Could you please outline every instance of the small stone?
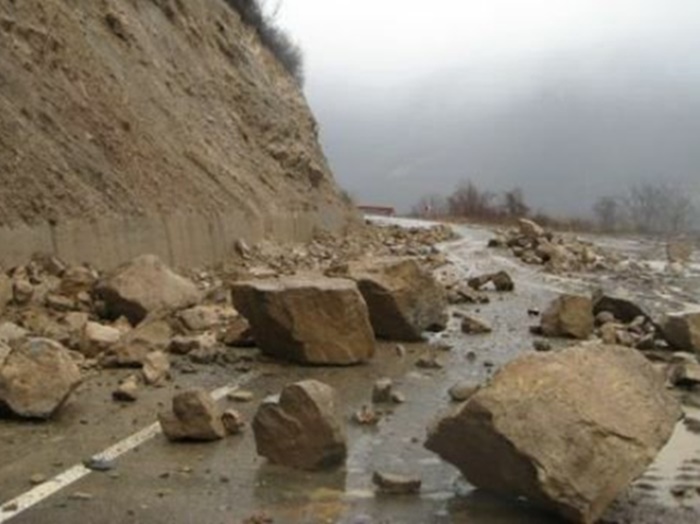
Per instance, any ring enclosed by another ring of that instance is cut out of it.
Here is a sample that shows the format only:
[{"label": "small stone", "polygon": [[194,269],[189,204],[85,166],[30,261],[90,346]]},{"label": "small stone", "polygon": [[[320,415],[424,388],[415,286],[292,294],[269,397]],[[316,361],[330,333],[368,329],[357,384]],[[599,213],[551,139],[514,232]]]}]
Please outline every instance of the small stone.
[{"label": "small stone", "polygon": [[429,353],[421,356],[416,363],[417,367],[425,369],[442,369],[443,365],[440,361],[435,354]]},{"label": "small stone", "polygon": [[169,376],[170,364],[167,354],[162,351],[154,351],[146,355],[143,362],[142,374],[146,383],[152,385],[157,385],[164,381]]},{"label": "small stone", "polygon": [[453,401],[458,402],[463,402],[467,400],[479,389],[478,386],[474,386],[466,382],[458,382],[451,387],[448,391],[450,397]]},{"label": "small stone", "polygon": [[533,341],[533,347],[535,351],[542,352],[547,352],[552,350],[552,346],[550,342],[542,339],[537,339]]},{"label": "small stone", "polygon": [[135,375],[131,375],[125,379],[112,394],[113,399],[119,401],[132,402],[137,400],[138,396],[138,391],[140,382],[138,377]]},{"label": "small stone", "polygon": [[392,392],[393,383],[391,379],[387,378],[378,379],[374,384],[372,392],[372,403],[382,403],[391,402],[392,398],[391,396]]},{"label": "small stone", "polygon": [[221,420],[226,431],[228,435],[233,435],[241,433],[245,425],[244,418],[238,411],[231,409],[228,410],[224,411],[221,417]]},{"label": "small stone", "polygon": [[396,404],[401,404],[406,402],[406,398],[404,394],[400,392],[396,391],[392,391],[390,397],[391,397],[391,401]]},{"label": "small stone", "polygon": [[402,358],[405,357],[406,353],[406,347],[401,344],[397,344],[395,347],[396,355]]},{"label": "small stone", "polygon": [[73,492],[69,497],[71,500],[88,501],[93,499],[94,497],[95,496],[91,494],[86,492]]},{"label": "small stone", "polygon": [[491,333],[492,331],[491,327],[486,324],[482,321],[473,317],[465,316],[464,317],[461,324],[461,329],[463,333],[468,334],[484,334]]},{"label": "small stone", "polygon": [[116,466],[115,465],[115,461],[99,457],[91,457],[83,461],[83,465],[88,469],[93,471],[104,472],[113,470]]},{"label": "small stone", "polygon": [[373,482],[381,492],[389,494],[412,494],[420,492],[422,482],[420,478],[375,471],[372,478]]},{"label": "small stone", "polygon": [[370,406],[364,405],[361,409],[353,414],[353,420],[357,423],[361,425],[375,425],[380,421],[380,417]]},{"label": "small stone", "polygon": [[232,401],[244,403],[252,401],[255,398],[254,393],[244,390],[235,390],[227,395],[227,398]]},{"label": "small stone", "polygon": [[32,475],[29,480],[32,485],[38,485],[43,483],[46,482],[47,478],[45,475],[38,473]]}]

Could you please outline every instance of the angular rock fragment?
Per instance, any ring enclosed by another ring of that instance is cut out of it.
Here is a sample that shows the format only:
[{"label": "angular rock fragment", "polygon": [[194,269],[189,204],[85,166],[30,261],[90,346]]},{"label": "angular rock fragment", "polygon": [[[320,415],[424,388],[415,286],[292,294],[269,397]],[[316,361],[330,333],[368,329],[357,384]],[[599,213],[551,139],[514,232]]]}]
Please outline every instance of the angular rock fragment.
[{"label": "angular rock fragment", "polygon": [[377,403],[387,403],[392,401],[392,395],[393,381],[388,378],[383,378],[376,381],[373,387],[372,394],[372,402]]},{"label": "angular rock fragment", "polygon": [[308,380],[285,386],[278,400],[267,400],[259,407],[252,424],[258,454],[267,458],[270,462],[295,468],[311,470],[334,466],[344,461],[347,452],[346,437],[338,399],[335,390],[326,384],[313,380]]},{"label": "angular rock fragment", "polygon": [[670,437],[681,413],[678,403],[664,387],[664,379],[638,351],[618,346],[589,346],[572,347],[557,353],[532,353],[508,363],[492,379],[452,413],[437,421],[429,430],[426,447],[459,468],[470,483],[478,487],[515,497],[524,496],[534,504],[558,513],[570,522],[589,523],[596,522],[606,508],[629,483],[642,474]]},{"label": "angular rock fragment", "polygon": [[693,313],[685,313],[672,315],[668,315],[662,322],[661,329],[665,340],[675,349],[700,353],[700,311]]},{"label": "angular rock fragment", "polygon": [[81,374],[69,351],[60,344],[52,340],[40,338],[30,338],[19,345],[7,355],[0,368],[0,404],[4,404],[13,412],[21,417],[46,419],[52,416],[63,404],[72,392],[81,382]]},{"label": "angular rock fragment", "polygon": [[167,354],[162,351],[155,351],[147,354],[143,361],[142,373],[145,383],[151,385],[158,385],[167,379],[169,375],[170,363]]},{"label": "angular rock fragment", "polygon": [[370,320],[375,334],[379,338],[404,341],[422,341],[424,331],[440,331],[445,328],[447,320],[446,308],[447,298],[443,287],[413,259],[381,259],[350,265],[349,277],[356,281],[369,309]]},{"label": "angular rock fragment", "polygon": [[500,271],[495,273],[491,273],[471,278],[468,282],[469,287],[475,290],[479,290],[488,284],[492,283],[496,291],[506,292],[509,291],[513,291],[515,287],[513,280],[507,272],[503,271]]},{"label": "angular rock fragment", "polygon": [[228,435],[233,435],[238,434],[242,432],[245,426],[245,422],[243,417],[241,413],[236,410],[230,409],[224,411],[221,418],[222,419],[222,423]]},{"label": "angular rock fragment", "polygon": [[141,367],[146,356],[154,351],[167,349],[170,343],[172,332],[168,323],[164,321],[148,321],[141,324],[121,338],[118,343],[112,346],[101,355],[100,361],[104,367]]},{"label": "angular rock fragment", "polygon": [[150,313],[181,309],[196,304],[200,299],[200,294],[193,282],[175,273],[154,255],[143,255],[122,266],[95,286],[95,295],[105,303],[107,317],[115,319],[123,315],[134,325],[138,324]]},{"label": "angular rock fragment", "polygon": [[520,233],[522,236],[528,239],[535,240],[545,235],[546,231],[539,225],[535,222],[531,220],[522,218],[518,220],[518,225]]},{"label": "angular rock fragment", "polygon": [[198,441],[210,441],[224,438],[227,432],[221,419],[222,413],[220,409],[209,394],[201,389],[194,389],[177,394],[172,401],[172,412],[161,412],[158,416],[164,434],[171,441],[187,440]]},{"label": "angular rock fragment", "polygon": [[111,393],[114,400],[126,402],[133,402],[137,400],[140,383],[139,379],[137,375],[130,375],[120,383],[116,390]]},{"label": "angular rock fragment", "polygon": [[382,493],[391,494],[411,494],[419,492],[422,484],[421,478],[417,477],[400,475],[386,472],[374,471],[372,478],[374,484]]},{"label": "angular rock fragment", "polygon": [[253,337],[252,331],[249,323],[244,317],[239,316],[229,322],[229,323],[219,338],[220,342],[227,346],[241,348],[255,347],[256,343]]},{"label": "angular rock fragment", "polygon": [[464,316],[461,323],[461,329],[463,333],[468,334],[487,334],[492,332],[492,328],[482,321],[476,318],[468,316]]},{"label": "angular rock fragment", "polygon": [[8,304],[10,304],[13,298],[13,289],[12,280],[4,273],[0,272],[0,316],[4,313],[6,308]]},{"label": "angular rock fragment", "polygon": [[81,344],[81,351],[87,358],[93,358],[114,345],[120,340],[122,333],[117,329],[113,327],[100,324],[96,322],[88,321],[85,325],[83,329]]},{"label": "angular rock fragment", "polygon": [[233,291],[235,306],[250,322],[254,338],[263,353],[279,358],[307,364],[326,365],[348,365],[366,361],[374,355],[375,345],[366,305],[353,281],[320,277],[315,279],[299,278],[246,282],[235,284]]},{"label": "angular rock fragment", "polygon": [[544,336],[559,337],[569,337],[581,339],[587,339],[594,330],[594,319],[592,311],[592,302],[588,297],[572,295],[562,295],[553,301],[541,317],[541,329]]}]

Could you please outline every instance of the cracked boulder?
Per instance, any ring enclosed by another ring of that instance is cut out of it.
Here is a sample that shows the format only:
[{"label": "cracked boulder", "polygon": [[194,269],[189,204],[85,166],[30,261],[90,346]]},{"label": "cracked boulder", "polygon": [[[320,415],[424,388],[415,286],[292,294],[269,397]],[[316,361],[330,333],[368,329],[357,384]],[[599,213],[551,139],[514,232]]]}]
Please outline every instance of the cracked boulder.
[{"label": "cracked boulder", "polygon": [[369,309],[370,319],[374,332],[378,338],[403,341],[419,341],[423,339],[423,331],[444,331],[447,321],[447,298],[444,288],[425,270],[413,259],[380,259],[351,265],[349,269],[349,277],[356,281]]},{"label": "cracked boulder", "polygon": [[52,416],[64,403],[72,392],[81,383],[81,373],[69,351],[59,343],[52,340],[40,338],[30,338],[7,353],[0,367],[0,404],[7,406],[16,415],[27,418],[46,419]]},{"label": "cracked boulder", "polygon": [[556,353],[534,353],[519,358],[504,366],[494,377],[454,411],[436,422],[429,430],[426,447],[457,467],[474,486],[513,497],[524,497],[534,504],[557,513],[570,522],[590,524],[597,521],[610,503],[643,473],[669,439],[681,415],[679,404],[665,388],[664,378],[638,351],[620,346],[576,346]]},{"label": "cracked boulder", "polygon": [[312,470],[335,466],[343,462],[347,453],[345,430],[337,394],[332,387],[314,380],[305,380],[285,387],[278,399],[269,399],[262,403],[255,416],[252,425],[258,454],[266,458],[273,463],[299,469]]},{"label": "cracked boulder", "polygon": [[369,360],[374,354],[375,344],[366,304],[356,286],[352,280],[321,277],[307,278],[290,277],[285,279],[253,281],[237,283],[232,290],[236,309],[249,321],[253,337],[262,352],[271,356],[304,364],[325,365],[351,365]]}]

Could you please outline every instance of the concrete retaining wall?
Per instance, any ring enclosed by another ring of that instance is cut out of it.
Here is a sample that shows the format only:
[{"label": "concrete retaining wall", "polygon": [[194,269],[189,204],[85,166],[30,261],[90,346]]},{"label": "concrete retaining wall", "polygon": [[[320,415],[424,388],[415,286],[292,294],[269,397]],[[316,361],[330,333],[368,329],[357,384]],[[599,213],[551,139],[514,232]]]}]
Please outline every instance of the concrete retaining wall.
[{"label": "concrete retaining wall", "polygon": [[70,221],[53,225],[46,223],[9,227],[0,225],[0,264],[4,269],[26,263],[34,253],[50,253],[69,263],[89,262],[99,268],[108,270],[138,255],[147,253],[156,254],[173,267],[193,267],[209,265],[223,261],[230,255],[237,239],[243,239],[250,243],[266,239],[289,241],[304,241],[309,239],[317,226],[336,231],[347,222],[347,213],[329,208],[314,212],[286,212],[266,210],[264,216],[234,211],[224,214],[179,213],[125,217],[110,217],[87,221]]}]

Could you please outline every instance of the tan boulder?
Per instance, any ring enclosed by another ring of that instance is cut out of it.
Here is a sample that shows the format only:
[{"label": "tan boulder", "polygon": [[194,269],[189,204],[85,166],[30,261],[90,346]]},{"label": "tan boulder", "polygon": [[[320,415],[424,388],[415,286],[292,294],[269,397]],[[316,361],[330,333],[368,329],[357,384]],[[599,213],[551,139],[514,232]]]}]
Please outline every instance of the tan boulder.
[{"label": "tan boulder", "polygon": [[53,415],[67,399],[71,393],[81,382],[80,371],[69,351],[60,344],[52,340],[39,338],[29,338],[9,353],[0,367],[0,404],[4,404],[14,413],[23,417],[45,419]]},{"label": "tan boulder", "polygon": [[541,324],[542,333],[546,336],[557,337],[569,337],[581,339],[587,339],[594,330],[594,318],[592,310],[592,301],[588,297],[572,295],[562,295],[552,302],[542,315]]},{"label": "tan boulder", "polygon": [[118,343],[113,345],[101,354],[100,361],[105,367],[140,367],[149,353],[159,350],[166,350],[171,343],[172,331],[168,323],[160,320],[146,321],[122,336]]},{"label": "tan boulder", "polygon": [[94,292],[105,304],[107,317],[115,319],[123,315],[134,325],[138,324],[150,313],[182,309],[196,304],[200,299],[200,294],[194,283],[172,271],[155,255],[143,255],[118,268],[115,272],[97,284]]},{"label": "tan boulder", "polygon": [[237,283],[232,290],[235,307],[249,320],[255,342],[264,353],[279,358],[309,364],[347,365],[366,361],[374,355],[375,345],[366,305],[354,282],[344,279],[335,279],[323,277],[309,278],[294,278],[254,281]]},{"label": "tan boulder", "polygon": [[445,328],[447,321],[447,297],[444,289],[429,272],[425,270],[413,259],[380,259],[350,265],[348,276],[357,282],[358,287],[368,306],[371,324],[377,337],[391,340],[410,341],[421,341],[425,331],[440,331]]},{"label": "tan boulder", "polygon": [[663,335],[667,342],[675,349],[700,353],[700,312],[695,312],[691,313],[686,313],[670,315],[663,319],[661,327]]},{"label": "tan boulder", "polygon": [[143,360],[142,374],[145,383],[151,385],[158,385],[168,378],[170,367],[170,362],[167,354],[162,351],[153,351],[155,352],[148,353]]},{"label": "tan boulder", "polygon": [[514,497],[526,497],[534,504],[558,513],[570,522],[590,524],[596,522],[610,503],[644,472],[670,437],[681,414],[678,403],[665,388],[664,379],[638,351],[618,346],[597,345],[569,348],[560,352],[528,354],[507,364],[490,381],[450,414],[439,420],[430,428],[426,446],[460,469],[468,481],[475,486]]},{"label": "tan boulder", "polygon": [[122,333],[117,329],[113,327],[100,324],[96,322],[88,321],[82,329],[81,351],[86,357],[93,358],[116,344],[120,340]]},{"label": "tan boulder", "polygon": [[172,441],[186,440],[199,441],[210,441],[225,438],[226,430],[221,420],[222,412],[210,395],[202,389],[194,389],[176,394],[172,401],[172,412],[161,412],[158,416],[163,432],[168,439]]},{"label": "tan boulder", "polygon": [[306,380],[285,387],[277,400],[267,400],[260,405],[252,424],[258,454],[267,458],[270,462],[295,468],[311,470],[334,466],[344,461],[347,453],[346,439],[344,425],[336,392],[330,386],[314,380]]},{"label": "tan boulder", "polygon": [[535,240],[545,235],[546,231],[540,225],[533,221],[528,219],[518,219],[518,224],[520,235],[526,238],[531,240]]}]

